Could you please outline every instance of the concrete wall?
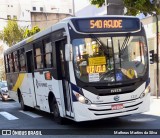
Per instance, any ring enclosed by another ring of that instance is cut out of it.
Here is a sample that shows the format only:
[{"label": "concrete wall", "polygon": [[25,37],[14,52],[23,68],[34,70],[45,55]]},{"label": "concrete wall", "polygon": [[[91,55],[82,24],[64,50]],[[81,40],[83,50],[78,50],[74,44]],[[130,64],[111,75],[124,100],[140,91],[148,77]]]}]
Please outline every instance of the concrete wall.
[{"label": "concrete wall", "polygon": [[31,17],[32,21],[31,25],[32,23],[32,27],[36,25],[42,30],[47,28],[52,25],[65,18],[71,16],[67,14],[53,13],[46,13],[34,12],[32,13],[31,11]]}]

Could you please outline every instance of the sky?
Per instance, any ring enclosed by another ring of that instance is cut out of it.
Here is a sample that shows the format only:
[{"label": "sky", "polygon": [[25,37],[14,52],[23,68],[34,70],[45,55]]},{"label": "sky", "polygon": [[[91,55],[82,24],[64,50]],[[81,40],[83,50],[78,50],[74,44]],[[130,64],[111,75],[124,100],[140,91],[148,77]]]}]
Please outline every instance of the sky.
[{"label": "sky", "polygon": [[89,5],[89,0],[74,0],[75,6],[75,11],[77,11],[88,5]]}]

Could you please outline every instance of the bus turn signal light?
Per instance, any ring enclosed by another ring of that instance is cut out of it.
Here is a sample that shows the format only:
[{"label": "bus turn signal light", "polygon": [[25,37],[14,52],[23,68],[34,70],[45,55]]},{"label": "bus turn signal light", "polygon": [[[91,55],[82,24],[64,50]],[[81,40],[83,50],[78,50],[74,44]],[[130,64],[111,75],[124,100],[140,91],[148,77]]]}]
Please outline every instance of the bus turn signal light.
[{"label": "bus turn signal light", "polygon": [[45,75],[45,79],[48,80],[52,80],[51,73],[50,72],[46,72]]}]

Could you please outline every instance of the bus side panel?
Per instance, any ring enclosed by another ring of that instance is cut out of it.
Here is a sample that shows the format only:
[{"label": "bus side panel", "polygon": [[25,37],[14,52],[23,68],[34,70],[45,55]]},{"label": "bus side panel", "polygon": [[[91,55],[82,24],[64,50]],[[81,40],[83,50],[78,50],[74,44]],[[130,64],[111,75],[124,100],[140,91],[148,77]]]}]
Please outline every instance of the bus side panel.
[{"label": "bus side panel", "polygon": [[18,78],[19,73],[18,75],[18,73],[13,73],[11,74],[6,74],[8,89],[8,91],[10,96],[13,100],[18,101],[17,91],[15,87],[13,91],[14,84],[15,85]]},{"label": "bus side panel", "polygon": [[60,81],[56,80],[52,77],[52,79],[51,80],[47,80],[45,77],[45,73],[49,72],[47,71],[42,72],[44,73],[36,72],[35,72],[34,76],[35,91],[37,102],[37,106],[38,106],[41,108],[39,109],[47,112],[50,112],[49,103],[48,98],[49,92],[53,92],[54,95],[58,104],[61,114],[63,114],[62,111],[61,106],[60,93],[59,85],[61,84]]},{"label": "bus side panel", "polygon": [[16,101],[18,101],[18,96],[17,91],[20,90],[20,92],[22,95],[24,102],[25,105],[32,107],[34,107],[35,103],[35,97],[34,99],[32,92],[33,94],[34,90],[33,85],[30,85],[30,82],[33,81],[29,79],[30,74],[24,73],[11,73],[13,74],[8,74],[7,76],[8,86],[10,97]]},{"label": "bus side panel", "polygon": [[26,73],[24,76],[24,78],[20,87],[20,91],[21,91],[24,102],[24,104],[31,107],[35,107],[36,105],[36,101],[35,97],[34,88],[32,74],[30,73]]}]

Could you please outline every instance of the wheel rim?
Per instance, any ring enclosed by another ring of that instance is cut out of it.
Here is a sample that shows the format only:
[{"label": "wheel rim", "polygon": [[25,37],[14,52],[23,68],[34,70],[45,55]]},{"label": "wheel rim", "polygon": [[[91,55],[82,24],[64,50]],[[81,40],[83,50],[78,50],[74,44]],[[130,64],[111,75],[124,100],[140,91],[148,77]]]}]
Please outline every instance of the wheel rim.
[{"label": "wheel rim", "polygon": [[55,118],[58,118],[59,116],[59,111],[58,106],[59,105],[55,104],[54,104],[53,108],[54,106],[53,113]]}]

